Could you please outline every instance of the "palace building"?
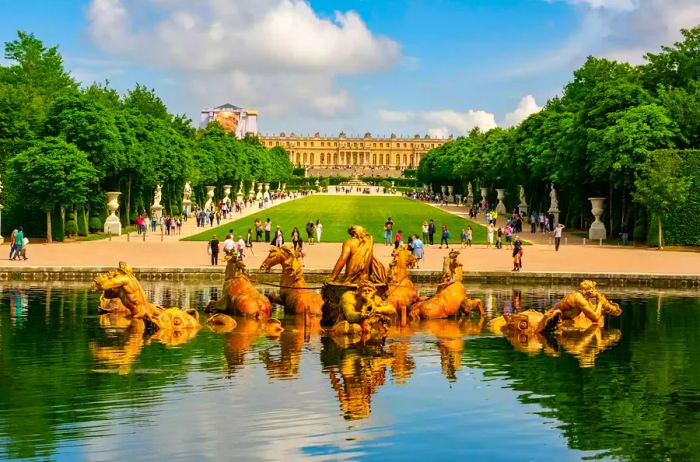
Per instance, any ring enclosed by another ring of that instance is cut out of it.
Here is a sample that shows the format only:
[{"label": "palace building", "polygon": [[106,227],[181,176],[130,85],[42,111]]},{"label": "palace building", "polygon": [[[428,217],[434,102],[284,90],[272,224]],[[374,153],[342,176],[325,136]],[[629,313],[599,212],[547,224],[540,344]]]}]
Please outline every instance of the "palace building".
[{"label": "palace building", "polygon": [[342,132],[336,137],[321,136],[318,132],[313,136],[301,137],[292,133],[288,136],[283,132],[276,136],[260,135],[259,138],[265,147],[270,148],[277,146],[284,147],[293,166],[306,168],[309,176],[361,176],[400,177],[405,169],[416,169],[422,157],[431,149],[441,146],[451,139],[439,139],[416,135],[412,138],[400,138],[393,134],[389,137],[374,138],[369,132],[362,137],[349,137]]}]

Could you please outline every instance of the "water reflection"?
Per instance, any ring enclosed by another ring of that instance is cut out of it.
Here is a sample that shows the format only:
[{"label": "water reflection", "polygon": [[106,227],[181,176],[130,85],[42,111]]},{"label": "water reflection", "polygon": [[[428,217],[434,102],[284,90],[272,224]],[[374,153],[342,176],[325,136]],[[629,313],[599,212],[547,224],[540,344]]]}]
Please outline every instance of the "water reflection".
[{"label": "water reflection", "polygon": [[[199,393],[191,412],[206,412],[197,419],[225,429],[240,424],[249,417],[254,424],[247,433],[246,449],[267,447],[262,435],[278,434],[279,416],[309,448],[296,448],[303,454],[321,454],[320,459],[339,458],[322,448],[351,447],[355,454],[413,458],[431,458],[431,441],[444,435],[441,425],[425,427],[425,423],[450,419],[456,425],[473,429],[463,447],[481,448],[477,458],[531,458],[541,451],[525,444],[534,432],[557,434],[570,450],[593,451],[592,456],[633,460],[692,459],[700,450],[700,388],[699,299],[689,298],[609,294],[623,305],[624,315],[608,327],[529,338],[498,338],[486,331],[482,320],[429,320],[393,327],[384,343],[362,338],[354,343],[325,336],[317,322],[305,323],[302,316],[282,320],[282,326],[241,319],[229,334],[214,334],[205,328],[194,338],[163,339],[148,335],[142,323],[94,313],[98,298],[81,290],[37,290],[16,287],[3,289],[0,308],[0,458],[54,458],[68,447],[83,447],[85,440],[108,435],[142,433],[147,441],[151,424],[169,429],[163,405],[175,413],[177,401]],[[490,288],[472,293],[486,301],[489,317],[533,307],[544,309],[566,290],[539,291]],[[164,299],[199,309],[208,300],[210,287],[178,287],[160,291]],[[526,452],[495,457],[488,430],[508,428],[509,446],[525,445]],[[202,429],[182,437],[183,445],[207,453],[198,443],[221,445],[222,434]],[[317,422],[352,421],[352,426],[322,433]],[[110,458],[138,454],[139,447],[114,445]],[[226,410],[212,404],[230,396]],[[366,437],[357,439],[352,429],[359,428]],[[450,455],[464,454],[454,446]]]}]

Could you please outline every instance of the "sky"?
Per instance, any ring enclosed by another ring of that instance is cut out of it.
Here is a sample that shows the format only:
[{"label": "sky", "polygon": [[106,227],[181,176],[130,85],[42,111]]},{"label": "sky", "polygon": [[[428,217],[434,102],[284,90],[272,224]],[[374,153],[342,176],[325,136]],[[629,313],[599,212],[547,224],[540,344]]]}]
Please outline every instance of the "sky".
[{"label": "sky", "polygon": [[154,89],[174,114],[186,114],[197,124],[202,109],[227,103],[258,110],[261,134],[291,133],[337,135],[341,130],[348,134],[460,136],[473,128],[512,127],[539,110],[571,80],[573,71],[590,55],[641,64],[645,52],[653,52],[680,39],[680,29],[700,25],[700,0],[205,0],[0,0],[0,42],[13,41],[18,30],[33,33],[48,46],[58,45],[70,73],[84,85],[107,80],[122,93],[139,83]]}]

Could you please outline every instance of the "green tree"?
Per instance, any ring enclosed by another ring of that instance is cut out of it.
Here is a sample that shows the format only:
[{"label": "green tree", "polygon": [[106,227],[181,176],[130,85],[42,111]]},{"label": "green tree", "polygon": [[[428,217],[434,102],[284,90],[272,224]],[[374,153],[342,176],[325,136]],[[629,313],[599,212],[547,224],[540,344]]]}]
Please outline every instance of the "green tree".
[{"label": "green tree", "polygon": [[693,180],[683,174],[683,159],[676,151],[660,150],[649,155],[646,161],[639,170],[635,182],[635,190],[633,194],[633,199],[655,213],[657,217],[659,250],[663,250],[662,218],[663,211],[668,211],[674,203],[686,201],[689,191]]},{"label": "green tree", "polygon": [[59,138],[48,137],[33,143],[31,147],[19,153],[10,160],[7,173],[8,187],[12,192],[13,200],[21,200],[46,213],[47,239],[51,243],[51,212],[57,207],[86,201],[96,181],[96,171],[88,159],[87,154],[81,151],[75,146]]}]

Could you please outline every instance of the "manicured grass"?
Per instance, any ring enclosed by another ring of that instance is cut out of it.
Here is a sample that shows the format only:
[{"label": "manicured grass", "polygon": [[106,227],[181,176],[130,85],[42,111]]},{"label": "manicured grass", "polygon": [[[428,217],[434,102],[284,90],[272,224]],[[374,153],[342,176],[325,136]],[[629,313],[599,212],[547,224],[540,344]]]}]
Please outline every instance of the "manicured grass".
[{"label": "manicured grass", "polygon": [[474,243],[486,243],[486,230],[482,226],[418,201],[397,197],[377,197],[328,195],[315,195],[282,204],[273,208],[261,211],[231,223],[207,230],[182,240],[207,241],[215,233],[219,240],[223,240],[229,229],[234,229],[234,239],[241,235],[245,238],[247,229],[251,228],[254,234],[254,222],[257,217],[264,223],[267,217],[271,219],[273,232],[280,224],[286,242],[290,241],[293,227],[297,226],[303,241],[307,240],[305,226],[308,221],[320,219],[323,226],[322,242],[342,242],[348,238],[347,229],[352,224],[362,225],[373,235],[376,243],[383,243],[383,224],[390,215],[394,223],[394,233],[399,229],[403,231],[404,242],[407,241],[409,233],[415,234],[422,238],[421,225],[426,220],[433,219],[436,226],[435,244],[439,244],[441,224],[446,223],[451,234],[450,244],[459,244],[461,230],[471,224],[473,231]]}]

